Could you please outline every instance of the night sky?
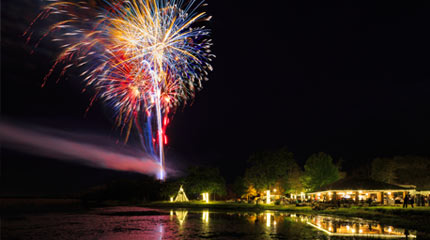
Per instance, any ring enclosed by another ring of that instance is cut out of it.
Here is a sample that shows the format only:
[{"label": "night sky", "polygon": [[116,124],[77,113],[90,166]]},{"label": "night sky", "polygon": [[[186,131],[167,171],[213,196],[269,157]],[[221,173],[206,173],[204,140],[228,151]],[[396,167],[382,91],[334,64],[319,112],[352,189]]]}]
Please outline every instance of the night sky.
[{"label": "night sky", "polygon": [[[365,4],[358,1],[343,1],[337,4],[327,5],[319,2],[287,1],[281,6],[278,1],[229,1],[209,0],[207,10],[213,17],[209,26],[213,31],[214,51],[217,57],[213,65],[214,69],[191,105],[179,109],[167,131],[169,138],[166,160],[170,166],[181,169],[195,164],[217,166],[229,182],[244,171],[248,156],[254,151],[271,150],[287,145],[302,166],[310,154],[322,151],[344,160],[344,169],[350,171],[376,157],[410,154],[430,156],[430,34],[430,8],[416,2]],[[114,139],[121,139],[113,123],[111,111],[101,102],[97,102],[84,117],[92,93],[81,93],[82,84],[73,70],[56,84],[56,76],[51,78],[46,87],[41,88],[42,79],[52,65],[59,48],[49,41],[44,41],[34,54],[21,35],[40,10],[43,1],[18,0],[1,3],[1,109],[3,118],[71,131],[96,133]],[[23,182],[33,179],[51,178],[56,174],[78,178],[93,174],[90,170],[25,154],[2,149],[2,175]],[[135,144],[138,139],[134,136],[129,144]],[[38,165],[44,173],[34,170]]]}]

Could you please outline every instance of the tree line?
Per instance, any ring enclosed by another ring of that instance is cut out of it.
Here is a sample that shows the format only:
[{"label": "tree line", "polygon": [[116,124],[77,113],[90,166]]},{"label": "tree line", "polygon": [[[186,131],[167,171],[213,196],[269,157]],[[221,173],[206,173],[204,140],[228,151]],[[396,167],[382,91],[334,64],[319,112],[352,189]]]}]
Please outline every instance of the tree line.
[{"label": "tree line", "polygon": [[[198,199],[204,191],[210,194],[210,199],[229,199],[260,195],[270,188],[272,192],[275,188],[278,194],[298,194],[312,191],[345,177],[346,173],[342,171],[342,159],[334,160],[329,154],[321,152],[313,154],[307,158],[304,165],[300,166],[294,158],[293,154],[286,147],[271,151],[264,151],[256,152],[249,156],[244,174],[237,176],[233,183],[227,184],[218,168],[204,166],[190,167],[182,177],[171,179],[161,182],[148,176],[140,175],[134,175],[129,179],[119,179],[109,183],[94,187],[81,195],[85,201],[99,201],[110,200],[139,202],[144,201],[167,200],[177,194],[182,184],[189,199]],[[376,158],[369,163],[358,166],[349,174],[353,176],[367,178],[393,184],[406,184],[414,185],[421,189],[430,189],[430,158],[411,156],[396,156],[394,157]]]},{"label": "tree line", "polygon": [[[238,176],[232,184],[227,185],[218,168],[202,167],[194,167],[189,169],[184,177],[166,181],[162,187],[162,195],[165,200],[176,194],[181,184],[191,199],[197,198],[204,192],[210,193],[212,198],[238,198],[246,196],[254,196],[263,194],[269,188],[272,192],[275,188],[278,194],[299,194],[303,192],[311,192],[345,177],[347,173],[342,171],[342,159],[335,161],[329,154],[321,152],[313,154],[308,157],[303,167],[298,164],[293,154],[285,147],[273,151],[262,151],[253,153],[248,159],[247,167],[243,176]],[[393,184],[411,184],[421,188],[430,189],[430,158],[411,156],[397,156],[389,158],[376,158],[370,163],[359,166],[349,175],[362,177]]]},{"label": "tree line", "polygon": [[248,160],[248,167],[246,168],[244,176],[238,176],[234,183],[227,188],[224,179],[217,168],[203,167],[194,167],[189,169],[184,177],[167,181],[162,188],[162,196],[167,199],[175,195],[182,184],[186,190],[186,192],[191,198],[199,197],[201,193],[206,192],[210,193],[213,197],[223,197],[227,194],[231,197],[241,197],[245,195],[256,195],[270,189],[276,189],[282,194],[307,192],[314,190],[326,184],[332,183],[345,175],[340,170],[340,160],[336,164],[330,155],[323,153],[317,153],[310,156],[305,163],[303,171],[292,156],[294,155],[285,148],[274,151],[265,151],[257,152],[251,155]]}]

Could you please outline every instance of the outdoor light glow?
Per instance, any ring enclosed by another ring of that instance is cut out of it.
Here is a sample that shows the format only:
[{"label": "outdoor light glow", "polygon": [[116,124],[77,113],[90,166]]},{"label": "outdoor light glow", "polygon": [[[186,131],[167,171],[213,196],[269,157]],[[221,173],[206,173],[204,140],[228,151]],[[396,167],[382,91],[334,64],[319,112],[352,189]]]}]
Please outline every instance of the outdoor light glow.
[{"label": "outdoor light glow", "polygon": [[174,198],[173,200],[173,197],[170,197],[170,202],[173,202]]},{"label": "outdoor light glow", "polygon": [[270,196],[271,198],[270,190],[267,190],[266,193],[266,204],[270,204]]},{"label": "outdoor light glow", "polygon": [[269,227],[270,227],[271,219],[271,214],[270,213],[266,213],[266,226]]},{"label": "outdoor light glow", "polygon": [[209,203],[209,193],[203,193],[203,200],[207,203]]}]

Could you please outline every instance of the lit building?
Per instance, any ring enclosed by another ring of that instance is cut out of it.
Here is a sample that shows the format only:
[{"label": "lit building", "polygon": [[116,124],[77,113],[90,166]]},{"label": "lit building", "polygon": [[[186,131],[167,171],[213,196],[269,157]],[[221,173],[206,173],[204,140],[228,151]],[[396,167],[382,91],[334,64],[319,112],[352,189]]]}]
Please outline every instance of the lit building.
[{"label": "lit building", "polygon": [[351,200],[355,202],[372,200],[372,202],[376,202],[387,205],[393,205],[397,201],[402,202],[407,193],[414,195],[415,193],[415,186],[402,186],[376,181],[371,179],[353,178],[345,178],[337,181],[331,184],[326,185],[315,191],[308,193],[314,201],[328,202],[336,200]]}]

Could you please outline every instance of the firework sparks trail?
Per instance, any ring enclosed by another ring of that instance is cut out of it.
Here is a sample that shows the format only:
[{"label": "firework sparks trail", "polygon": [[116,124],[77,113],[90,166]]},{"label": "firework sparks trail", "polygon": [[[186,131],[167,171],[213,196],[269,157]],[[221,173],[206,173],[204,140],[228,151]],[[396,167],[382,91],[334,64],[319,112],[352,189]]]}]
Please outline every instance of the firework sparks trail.
[{"label": "firework sparks trail", "polygon": [[[207,80],[208,71],[212,70],[210,63],[215,56],[210,49],[212,43],[209,37],[210,32],[203,24],[211,18],[204,12],[198,12],[204,6],[203,2],[176,0],[120,0],[96,6],[83,2],[53,1],[46,6],[24,34],[29,42],[34,34],[29,31],[36,22],[52,17],[56,20],[34,45],[37,47],[42,39],[51,34],[53,42],[59,42],[62,50],[43,81],[42,87],[57,68],[61,69],[60,78],[72,65],[81,71],[80,75],[85,83],[85,88],[93,88],[96,93],[90,104],[96,99],[100,99],[115,110],[117,125],[125,135],[125,143],[128,139],[134,125],[147,152],[153,154],[164,168],[164,146],[167,142],[166,129],[169,119],[179,105],[185,104],[194,97],[195,91],[201,89],[203,80]],[[165,173],[161,169],[158,178],[165,179]]]}]

